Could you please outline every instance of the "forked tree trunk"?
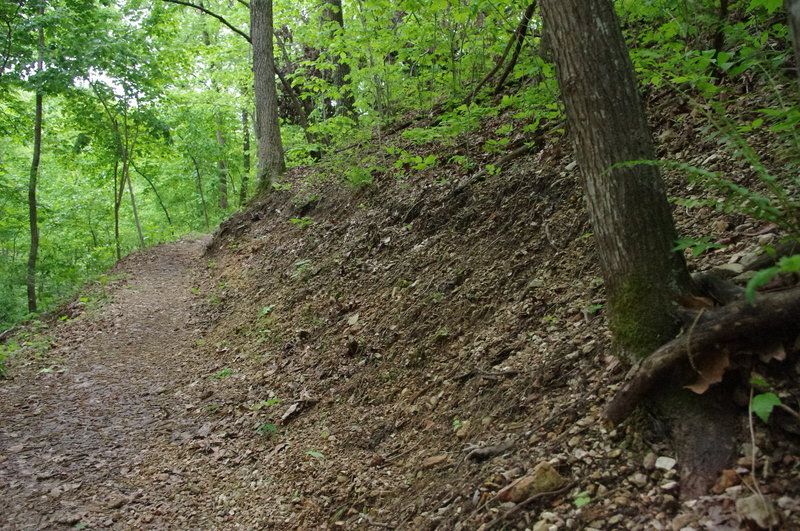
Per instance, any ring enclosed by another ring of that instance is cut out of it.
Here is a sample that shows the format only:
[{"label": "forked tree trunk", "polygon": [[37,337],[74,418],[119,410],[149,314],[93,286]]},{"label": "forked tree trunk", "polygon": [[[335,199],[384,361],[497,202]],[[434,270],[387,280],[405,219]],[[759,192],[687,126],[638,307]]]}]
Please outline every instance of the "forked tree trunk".
[{"label": "forked tree trunk", "polygon": [[275,81],[275,71],[273,51],[273,29],[272,0],[251,0],[251,40],[252,44],[255,98],[256,110],[255,117],[258,149],[257,179],[260,192],[269,192],[272,182],[286,171],[277,108],[278,102]]},{"label": "forked tree trunk", "polygon": [[[610,323],[616,346],[635,359],[643,357],[676,336],[678,325],[671,315],[675,299],[692,291],[692,282],[682,256],[673,250],[676,232],[658,168],[651,164],[616,164],[655,159],[655,150],[623,36],[611,0],[542,0],[542,9],[555,56],[558,81],[566,107],[569,127],[575,146],[576,157],[584,182],[586,200],[593,227],[608,299]],[[682,497],[694,497],[703,493],[732,456],[736,425],[731,421],[733,410],[726,406],[724,390],[716,389],[698,397],[676,386],[668,387],[656,406],[672,427],[681,467]]]}]

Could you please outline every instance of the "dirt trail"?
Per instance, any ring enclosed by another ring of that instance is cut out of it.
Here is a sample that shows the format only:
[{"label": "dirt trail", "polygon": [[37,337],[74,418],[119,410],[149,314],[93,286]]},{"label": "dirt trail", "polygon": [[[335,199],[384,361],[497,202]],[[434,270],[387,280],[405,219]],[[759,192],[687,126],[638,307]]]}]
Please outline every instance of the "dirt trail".
[{"label": "dirt trail", "polygon": [[187,426],[179,390],[200,367],[192,349],[202,332],[193,321],[190,266],[200,258],[207,240],[193,240],[155,247],[129,257],[116,268],[124,278],[107,289],[110,301],[99,309],[57,326],[54,332],[56,348],[46,356],[53,370],[21,366],[12,372],[14,379],[0,383],[0,528],[5,529],[44,529],[70,526],[98,528],[132,526],[125,509],[145,494],[135,470],[151,449],[170,441]]}]

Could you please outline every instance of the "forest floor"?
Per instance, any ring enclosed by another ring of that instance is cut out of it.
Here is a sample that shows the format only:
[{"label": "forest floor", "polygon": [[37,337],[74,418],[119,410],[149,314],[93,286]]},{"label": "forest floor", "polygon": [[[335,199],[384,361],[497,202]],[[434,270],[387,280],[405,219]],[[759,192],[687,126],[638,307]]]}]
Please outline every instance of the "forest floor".
[{"label": "forest floor", "polygon": [[[766,357],[737,359],[724,380],[734,391],[741,429],[735,459],[707,495],[695,500],[680,499],[680,467],[664,426],[644,409],[619,427],[606,426],[601,412],[626,378],[627,362],[612,353],[603,289],[575,165],[564,135],[521,132],[509,144],[519,157],[484,148],[507,123],[522,131],[511,111],[460,137],[420,144],[398,129],[342,155],[353,160],[291,171],[282,189],[226,220],[212,238],[184,240],[135,252],[41,326],[30,325],[13,340],[26,346],[9,361],[9,380],[0,381],[0,525],[3,529],[92,528],[137,529],[445,529],[449,530],[530,529],[800,529],[800,422],[780,409],[765,423],[748,412],[751,376],[765,379],[786,405],[800,405],[798,344],[787,344]],[[671,198],[690,198],[695,208],[676,199],[675,218],[681,235],[716,244],[688,259],[692,271],[723,270],[735,276],[767,245],[784,236],[776,225],[717,208],[719,193],[672,171],[665,174]],[[747,161],[732,156],[708,133],[703,115],[688,112],[679,94],[655,94],[650,101],[662,157],[719,172],[738,185],[764,190]],[[341,169],[366,161],[372,183],[348,188]],[[726,108],[731,115],[746,115],[765,103],[741,98]],[[780,168],[779,151],[755,134],[749,141]],[[424,114],[404,122],[406,127],[436,128]],[[415,164],[433,153],[437,164]]]}]

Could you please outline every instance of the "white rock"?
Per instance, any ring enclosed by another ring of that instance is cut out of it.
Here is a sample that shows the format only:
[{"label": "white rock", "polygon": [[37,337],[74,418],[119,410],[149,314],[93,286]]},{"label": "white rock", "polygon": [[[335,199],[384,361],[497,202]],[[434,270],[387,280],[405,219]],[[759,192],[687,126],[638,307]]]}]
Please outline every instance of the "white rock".
[{"label": "white rock", "polygon": [[770,498],[757,495],[753,495],[745,498],[741,498],[736,501],[736,509],[743,520],[754,522],[758,526],[763,529],[777,528],[780,523],[780,518]]},{"label": "white rock", "polygon": [[669,470],[673,469],[676,464],[676,460],[670,457],[664,456],[659,456],[655,463],[655,467],[662,470]]}]

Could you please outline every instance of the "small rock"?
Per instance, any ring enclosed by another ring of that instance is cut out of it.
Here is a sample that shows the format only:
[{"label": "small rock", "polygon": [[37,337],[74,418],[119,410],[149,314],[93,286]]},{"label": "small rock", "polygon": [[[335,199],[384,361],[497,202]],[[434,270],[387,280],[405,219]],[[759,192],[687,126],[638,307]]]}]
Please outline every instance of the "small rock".
[{"label": "small rock", "polygon": [[628,479],[631,483],[638,487],[644,487],[647,483],[648,478],[645,474],[641,473],[636,473],[631,476]]},{"label": "small rock", "polygon": [[577,166],[577,162],[575,161],[571,162],[564,168],[568,171],[573,171]]},{"label": "small rock", "polygon": [[517,480],[500,492],[498,496],[501,501],[509,501],[518,503],[537,493],[548,492],[556,490],[562,486],[564,482],[564,478],[547,462],[543,461],[536,466],[531,474],[523,477]]},{"label": "small rock", "polygon": [[654,469],[656,463],[657,457],[655,453],[651,452],[644,457],[643,462],[643,467],[649,471]]},{"label": "small rock", "polygon": [[673,519],[671,523],[673,531],[679,531],[689,526],[690,523],[694,523],[696,519],[695,515],[691,513],[681,514],[677,516]]},{"label": "small rock", "polygon": [[711,273],[724,278],[729,278],[734,277],[743,273],[744,268],[742,264],[736,263],[729,263],[716,266],[711,269]]},{"label": "small rock", "polygon": [[670,481],[661,485],[661,489],[667,491],[673,490],[677,488],[679,484],[675,481]]},{"label": "small rock", "polygon": [[540,520],[533,526],[532,531],[548,531],[549,529],[549,525],[548,521]]},{"label": "small rock", "polygon": [[780,519],[772,501],[768,498],[758,495],[753,495],[745,498],[741,498],[736,501],[736,509],[743,521],[754,523],[761,529],[779,528]]},{"label": "small rock", "polygon": [[670,457],[664,456],[659,456],[655,463],[655,467],[662,470],[672,470],[676,464],[676,460]]}]

